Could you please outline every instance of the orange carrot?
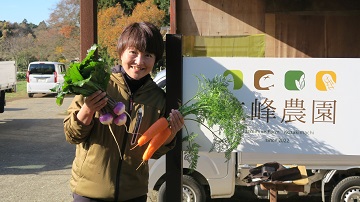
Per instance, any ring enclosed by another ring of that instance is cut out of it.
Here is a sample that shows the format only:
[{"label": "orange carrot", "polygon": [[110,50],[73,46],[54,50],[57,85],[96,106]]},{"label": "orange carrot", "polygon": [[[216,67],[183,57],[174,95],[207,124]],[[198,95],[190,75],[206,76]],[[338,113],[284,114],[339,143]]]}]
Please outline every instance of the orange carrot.
[{"label": "orange carrot", "polygon": [[159,133],[151,139],[151,140],[148,146],[143,155],[143,161],[146,161],[150,159],[156,150],[158,150],[169,137],[171,134],[171,130],[168,126],[167,128],[160,133]]},{"label": "orange carrot", "polygon": [[142,146],[152,139],[153,137],[159,133],[161,133],[164,129],[168,128],[169,124],[166,118],[164,117],[163,117],[159,119],[148,128],[145,133],[144,132],[138,140],[137,144],[138,146]]},{"label": "orange carrot", "polygon": [[150,159],[155,152],[155,151],[159,149],[170,136],[172,132],[170,128],[168,127],[167,127],[160,133],[159,133],[152,138],[149,143],[147,148],[144,153],[142,157],[142,162],[139,166],[138,168],[143,164]]}]

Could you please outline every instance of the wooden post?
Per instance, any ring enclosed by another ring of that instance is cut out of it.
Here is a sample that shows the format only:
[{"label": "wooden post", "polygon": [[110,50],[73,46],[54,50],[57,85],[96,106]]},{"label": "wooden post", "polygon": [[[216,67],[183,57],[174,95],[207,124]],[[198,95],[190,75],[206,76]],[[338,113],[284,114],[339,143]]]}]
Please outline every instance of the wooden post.
[{"label": "wooden post", "polygon": [[80,51],[81,49],[80,56],[80,60],[82,60],[86,57],[87,51],[93,44],[97,44],[97,0],[80,0]]},{"label": "wooden post", "polygon": [[169,7],[170,11],[170,34],[176,34],[176,25],[177,27],[176,22],[176,0],[170,0],[170,9]]},{"label": "wooden post", "polygon": [[[167,103],[167,111],[178,108],[178,101],[182,99],[182,56],[182,39],[180,35],[167,34],[166,37],[166,62],[167,66],[166,71],[166,81],[167,91],[166,95]],[[166,155],[166,195],[165,197],[166,201],[177,202],[182,202],[182,180],[183,170],[182,172],[183,165],[182,158],[183,160],[182,147],[182,140],[181,131],[179,131],[176,137],[176,145],[174,149],[170,151]]]},{"label": "wooden post", "polygon": [[270,202],[277,202],[277,190],[273,189],[271,189],[269,190],[270,198]]}]

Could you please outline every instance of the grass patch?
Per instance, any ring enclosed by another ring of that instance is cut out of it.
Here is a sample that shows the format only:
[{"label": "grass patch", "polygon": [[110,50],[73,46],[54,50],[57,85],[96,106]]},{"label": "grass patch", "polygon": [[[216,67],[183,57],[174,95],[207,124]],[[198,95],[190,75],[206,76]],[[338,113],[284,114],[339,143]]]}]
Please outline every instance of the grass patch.
[{"label": "grass patch", "polygon": [[16,92],[6,92],[5,98],[8,102],[9,101],[16,99],[23,98],[27,97],[27,84],[25,80],[20,80],[22,81],[17,81]]}]

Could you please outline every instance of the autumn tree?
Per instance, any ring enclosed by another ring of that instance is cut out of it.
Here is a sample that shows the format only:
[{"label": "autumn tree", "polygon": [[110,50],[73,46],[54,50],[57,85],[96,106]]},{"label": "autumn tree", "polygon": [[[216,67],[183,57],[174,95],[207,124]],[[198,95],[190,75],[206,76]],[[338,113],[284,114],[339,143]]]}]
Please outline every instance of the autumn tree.
[{"label": "autumn tree", "polygon": [[157,8],[156,4],[153,3],[153,0],[146,0],[145,2],[138,4],[137,5],[134,9],[132,15],[128,17],[128,23],[143,21],[147,21],[152,23],[158,27],[160,28],[162,25],[163,18],[165,17],[165,13],[164,11]]},{"label": "autumn tree", "polygon": [[145,1],[146,0],[98,0],[97,2],[99,11],[100,10],[107,9],[107,8],[114,7],[119,3],[125,15],[129,16],[130,15],[131,15],[135,7],[138,3],[141,3]]},{"label": "autumn tree", "polygon": [[163,10],[165,12],[165,16],[162,23],[163,26],[169,26],[170,24],[170,0],[154,0],[154,1],[160,10]]},{"label": "autumn tree", "polygon": [[[123,9],[124,14],[128,16],[132,15],[133,11],[134,11],[135,7],[138,3],[142,3],[146,0],[98,0],[98,6],[99,10],[104,9],[111,7],[113,7],[117,4],[119,3],[120,4],[122,9]],[[164,11],[165,13],[165,17],[163,20],[162,25],[164,26],[168,26],[170,22],[170,15],[169,10],[170,4],[170,0],[153,0],[153,3],[156,4],[159,9]]]},{"label": "autumn tree", "polygon": [[5,22],[0,22],[0,32],[2,33],[1,38],[14,37],[18,37],[25,36],[29,34],[31,34],[34,38],[33,29],[34,28],[33,24],[27,24],[27,22],[25,19],[22,23],[18,24],[18,23]]},{"label": "autumn tree", "polygon": [[7,60],[15,60],[18,66],[19,70],[25,70],[27,66],[32,58],[32,49],[34,42],[34,37],[30,34],[24,36],[8,37],[1,40],[0,51],[0,52],[4,57]]},{"label": "autumn tree", "polygon": [[30,60],[33,59],[32,55],[32,51],[34,43],[35,36],[32,29],[35,26],[32,24],[28,24],[25,19],[22,23],[0,22],[0,32],[2,33],[0,39],[0,54],[2,60],[15,60],[18,66],[19,71],[26,68]]},{"label": "autumn tree", "polygon": [[161,26],[161,23],[165,15],[165,12],[157,8],[157,7],[153,2],[153,0],[146,0],[145,2],[137,4],[134,9],[131,16],[126,16],[120,4],[118,4],[114,7],[107,8],[99,11],[98,16],[98,34],[99,44],[101,47],[106,49],[109,56],[113,60],[118,60],[118,55],[116,50],[117,42],[118,38],[124,27],[133,22],[146,21],[150,22],[154,24],[159,27]]},{"label": "autumn tree", "polygon": [[98,10],[101,10],[106,9],[111,7],[115,7],[116,5],[116,4],[120,3],[121,0],[98,0],[97,3]]},{"label": "autumn tree", "polygon": [[47,21],[50,27],[61,27],[64,25],[75,26],[79,26],[80,24],[80,0],[60,0],[52,11],[48,20]]},{"label": "autumn tree", "polygon": [[124,11],[126,15],[131,15],[137,4],[144,2],[146,0],[118,0],[118,1],[122,7],[123,9],[124,7]]},{"label": "autumn tree", "polygon": [[[54,58],[63,59],[63,62],[72,60],[76,58],[79,58],[80,54],[80,0],[61,0],[56,6],[52,12],[48,21],[47,21],[51,30],[48,30],[49,36],[56,41],[53,45],[52,56]],[[56,31],[59,35],[55,34]],[[59,36],[56,39],[55,36]]]}]

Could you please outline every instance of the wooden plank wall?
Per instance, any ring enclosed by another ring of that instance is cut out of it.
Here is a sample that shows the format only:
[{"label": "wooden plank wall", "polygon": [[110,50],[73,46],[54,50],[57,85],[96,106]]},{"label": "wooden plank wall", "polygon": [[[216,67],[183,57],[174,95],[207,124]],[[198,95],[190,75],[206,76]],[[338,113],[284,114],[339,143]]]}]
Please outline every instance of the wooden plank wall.
[{"label": "wooden plank wall", "polygon": [[186,35],[205,36],[220,36],[239,35],[262,34],[264,30],[264,21],[258,19],[264,19],[264,7],[263,0],[188,0],[178,0],[176,5],[177,9],[177,33]]},{"label": "wooden plank wall", "polygon": [[273,36],[272,39],[267,40],[265,44],[274,44],[272,49],[266,49],[266,57],[322,57],[326,58],[333,57],[360,57],[360,38],[354,33],[359,33],[360,29],[360,16],[322,15],[303,15],[281,14],[270,14],[266,16],[266,21],[269,20],[269,25],[270,29],[266,30],[269,35]]},{"label": "wooden plank wall", "polygon": [[[185,35],[206,36],[222,36],[241,35],[266,34],[266,46],[265,57],[360,57],[360,37],[357,36],[360,30],[360,12],[357,10],[343,10],[353,8],[349,6],[341,6],[342,11],[335,11],[329,12],[323,11],[330,8],[324,0],[322,4],[315,1],[305,7],[308,10],[300,12],[295,10],[294,6],[282,5],[281,12],[278,10],[271,10],[269,4],[275,2],[268,0],[180,0],[176,2],[177,4],[177,33]],[[330,0],[331,9],[337,8],[334,4],[335,0]],[[276,8],[278,9],[283,1],[279,0]],[[324,10],[320,9],[319,5],[323,5]],[[290,9],[286,13],[286,8]],[[316,11],[310,11],[316,8]],[[356,6],[359,4],[352,4]]]},{"label": "wooden plank wall", "polygon": [[352,16],[325,16],[326,31],[325,29],[326,35],[327,53],[326,57],[360,57],[360,39],[359,35],[360,31],[360,15],[356,15]]}]

